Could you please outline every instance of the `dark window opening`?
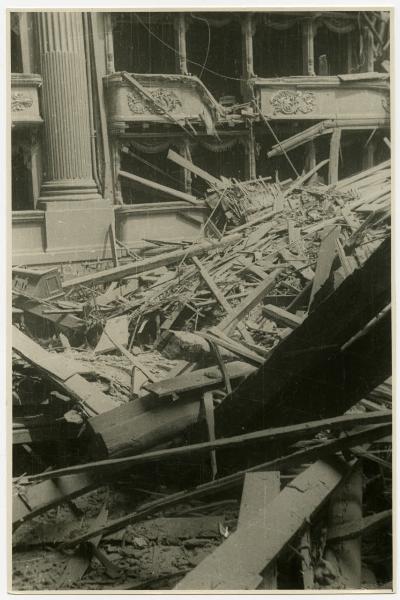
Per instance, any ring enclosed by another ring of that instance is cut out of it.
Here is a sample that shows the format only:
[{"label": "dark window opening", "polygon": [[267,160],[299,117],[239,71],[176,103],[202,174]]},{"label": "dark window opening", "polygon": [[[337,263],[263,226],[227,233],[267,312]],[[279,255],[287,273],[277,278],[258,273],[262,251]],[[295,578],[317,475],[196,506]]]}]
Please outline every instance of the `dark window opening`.
[{"label": "dark window opening", "polygon": [[335,75],[342,74],[358,70],[358,61],[356,48],[354,46],[354,39],[357,37],[352,33],[339,34],[331,31],[323,26],[319,26],[314,41],[315,71],[317,75]]},{"label": "dark window opening", "polygon": [[34,206],[32,180],[32,175],[30,161],[30,146],[23,133],[17,133],[13,132],[12,137],[12,211],[28,210],[32,210]]},{"label": "dark window opening", "polygon": [[162,74],[175,73],[177,64],[174,32],[173,15],[165,13],[118,13],[113,18],[114,25],[113,30],[115,71],[125,70],[132,73],[143,73]]},{"label": "dark window opening", "polygon": [[198,76],[213,95],[219,102],[222,98],[226,104],[233,104],[241,101],[240,82],[242,75],[242,58],[241,27],[240,22],[231,19],[225,24],[227,17],[225,13],[221,19],[221,24],[215,25],[219,13],[214,13],[208,18],[208,13],[201,13],[191,16],[190,25],[187,31],[188,70],[194,75]]},{"label": "dark window opening", "polygon": [[354,131],[355,130],[342,131],[339,161],[339,179],[343,179],[382,162],[390,158],[390,151],[383,139],[388,134],[388,130],[378,130],[372,135],[372,130]]},{"label": "dark window opening", "polygon": [[[184,187],[183,172],[182,168],[167,159],[168,148],[164,151],[153,154],[142,152],[131,145],[131,154],[122,153],[121,158],[121,169],[133,174],[179,191],[184,191]],[[131,182],[125,178],[120,177],[123,200],[125,204],[137,204],[170,201],[176,201],[177,199],[162,192],[150,188],[135,182]],[[178,147],[170,146],[177,152],[179,151]]]},{"label": "dark window opening", "polygon": [[[198,144],[192,151],[192,159],[195,164],[215,177],[220,178],[221,175],[227,178],[234,178],[240,180],[244,180],[246,171],[245,164],[246,158],[244,145],[238,141],[233,147],[221,152],[216,152]],[[196,176],[193,180],[193,187],[204,195],[210,187],[206,181]]]},{"label": "dark window opening", "polygon": [[[257,24],[256,30],[253,39],[253,46],[254,68],[255,74],[260,77],[270,77],[302,75],[302,60],[302,34],[300,22],[296,22],[288,29],[282,30],[278,30],[268,26],[261,19]],[[274,14],[274,22],[279,22],[280,16]],[[286,21],[288,17],[280,17]]]}]

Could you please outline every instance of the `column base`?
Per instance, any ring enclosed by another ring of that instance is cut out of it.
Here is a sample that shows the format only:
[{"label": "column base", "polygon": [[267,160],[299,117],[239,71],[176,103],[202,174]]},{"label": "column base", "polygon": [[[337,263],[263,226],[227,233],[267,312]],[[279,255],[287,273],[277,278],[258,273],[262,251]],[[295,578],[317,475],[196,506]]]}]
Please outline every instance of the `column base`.
[{"label": "column base", "polygon": [[67,202],[87,200],[99,200],[103,197],[99,193],[93,180],[80,180],[69,180],[53,182],[47,182],[42,185],[39,201],[39,208],[45,209],[42,205],[49,202]]}]

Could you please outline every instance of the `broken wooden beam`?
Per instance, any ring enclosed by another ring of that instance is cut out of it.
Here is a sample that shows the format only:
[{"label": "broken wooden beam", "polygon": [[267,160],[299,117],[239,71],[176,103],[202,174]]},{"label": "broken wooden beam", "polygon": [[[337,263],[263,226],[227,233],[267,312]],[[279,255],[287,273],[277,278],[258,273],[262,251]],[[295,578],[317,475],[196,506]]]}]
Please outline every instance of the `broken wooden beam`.
[{"label": "broken wooden beam", "polygon": [[224,183],[220,180],[205,171],[171,149],[170,148],[167,155],[167,159],[175,163],[199,177],[214,187],[224,187]]},{"label": "broken wooden beam", "polygon": [[237,234],[232,234],[224,237],[219,241],[214,241],[206,240],[193,245],[186,248],[164,253],[148,258],[109,269],[92,273],[64,281],[62,285],[63,289],[69,289],[76,286],[116,281],[128,276],[134,276],[147,271],[151,271],[162,266],[178,263],[183,260],[194,256],[198,256],[214,249],[221,248],[234,243],[241,239],[241,235]]},{"label": "broken wooden beam", "polygon": [[133,182],[154,190],[159,193],[174,197],[176,199],[185,201],[193,205],[198,206],[204,206],[203,201],[199,200],[194,196],[185,192],[182,192],[156,182],[122,170],[118,170],[118,175]]},{"label": "broken wooden beam", "polygon": [[365,427],[378,424],[384,424],[391,425],[392,413],[388,411],[378,411],[375,413],[346,415],[329,419],[325,419],[301,424],[262,430],[231,437],[173,448],[149,452],[142,454],[115,459],[102,460],[45,472],[29,476],[29,481],[52,479],[60,476],[75,475],[82,473],[90,473],[118,467],[129,467],[150,462],[165,461],[180,457],[190,456],[197,453],[207,453],[211,451],[244,446],[250,444],[259,444],[263,442],[276,442],[299,439],[305,436],[310,437],[325,429],[345,431],[358,427]]},{"label": "broken wooden beam", "polygon": [[263,314],[275,321],[289,327],[294,328],[301,324],[304,319],[282,308],[275,306],[271,304],[266,304],[268,305],[263,306]]}]

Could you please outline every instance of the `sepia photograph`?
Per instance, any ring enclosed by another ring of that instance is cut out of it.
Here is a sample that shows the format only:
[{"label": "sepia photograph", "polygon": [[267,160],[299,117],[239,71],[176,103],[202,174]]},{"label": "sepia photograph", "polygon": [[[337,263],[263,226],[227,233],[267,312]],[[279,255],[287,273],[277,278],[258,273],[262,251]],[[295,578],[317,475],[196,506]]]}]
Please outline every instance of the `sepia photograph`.
[{"label": "sepia photograph", "polygon": [[204,8],[138,9],[132,8],[47,8],[7,9],[7,128],[9,260],[7,435],[10,576],[7,589],[15,593],[256,593],[392,592],[394,588],[392,441],[391,77],[394,10],[390,7]]}]

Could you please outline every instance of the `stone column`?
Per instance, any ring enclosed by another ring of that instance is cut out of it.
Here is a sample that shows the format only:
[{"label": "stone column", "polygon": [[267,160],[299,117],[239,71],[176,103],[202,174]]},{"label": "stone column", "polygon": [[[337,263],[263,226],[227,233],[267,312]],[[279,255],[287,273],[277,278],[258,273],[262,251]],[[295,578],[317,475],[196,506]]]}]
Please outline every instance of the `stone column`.
[{"label": "stone column", "polygon": [[43,12],[37,14],[38,33],[40,50],[40,62],[43,81],[42,92],[42,108],[44,120],[46,160],[40,200],[44,202],[100,199],[93,177],[90,134],[88,95],[88,83],[86,77],[83,19],[82,12]]}]

